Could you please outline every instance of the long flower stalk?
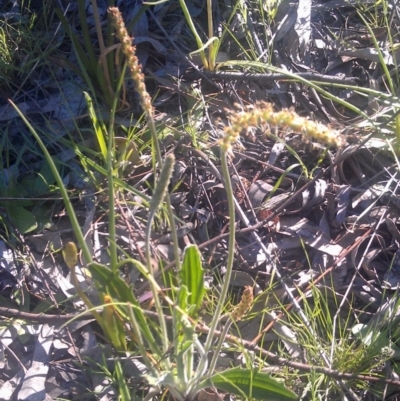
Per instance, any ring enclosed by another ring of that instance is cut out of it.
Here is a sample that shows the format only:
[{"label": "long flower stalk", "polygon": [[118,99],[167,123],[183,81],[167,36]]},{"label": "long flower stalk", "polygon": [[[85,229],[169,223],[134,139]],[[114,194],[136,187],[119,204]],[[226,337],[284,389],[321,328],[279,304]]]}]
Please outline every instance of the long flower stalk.
[{"label": "long flower stalk", "polygon": [[[140,104],[145,114],[149,129],[151,133],[154,153],[160,168],[164,167],[159,146],[157,132],[155,125],[153,108],[151,102],[151,98],[145,86],[145,78],[142,72],[140,63],[136,55],[136,47],[132,44],[133,39],[128,33],[120,11],[115,7],[110,7],[109,12],[114,24],[116,30],[116,34],[122,45],[122,51],[126,58],[128,67],[129,67],[136,91],[139,95],[140,100]],[[170,221],[171,233],[173,241],[174,254],[178,270],[180,266],[180,254],[179,250],[177,232],[175,224],[174,215],[169,196],[167,193],[165,200]]]}]

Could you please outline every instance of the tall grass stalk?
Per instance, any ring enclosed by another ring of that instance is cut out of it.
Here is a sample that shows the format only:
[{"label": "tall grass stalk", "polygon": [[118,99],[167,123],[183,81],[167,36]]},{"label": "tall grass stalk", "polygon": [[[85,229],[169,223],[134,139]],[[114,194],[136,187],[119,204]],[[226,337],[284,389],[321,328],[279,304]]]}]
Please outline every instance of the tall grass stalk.
[{"label": "tall grass stalk", "polygon": [[[86,264],[92,263],[93,259],[84,237],[73,207],[61,177],[55,164],[47,148],[34,128],[15,104],[10,100],[9,100],[36,140],[44,154],[57,183],[62,197],[75,235],[83,254],[83,257]],[[75,265],[68,263],[68,266],[71,270],[71,276],[78,293],[88,307],[92,312],[99,324],[102,325],[102,320],[100,316],[94,308],[92,304],[83,292],[80,286],[75,273]]]},{"label": "tall grass stalk", "polygon": [[77,218],[73,207],[60,175],[56,166],[47,148],[36,131],[27,119],[16,105],[10,100],[9,101],[15,109],[32,134],[39,145],[45,156],[49,164],[51,170],[55,178],[65,205],[74,233],[80,246],[82,250],[84,259],[86,263],[92,263],[92,257],[88,247],[87,246],[82,232]]}]

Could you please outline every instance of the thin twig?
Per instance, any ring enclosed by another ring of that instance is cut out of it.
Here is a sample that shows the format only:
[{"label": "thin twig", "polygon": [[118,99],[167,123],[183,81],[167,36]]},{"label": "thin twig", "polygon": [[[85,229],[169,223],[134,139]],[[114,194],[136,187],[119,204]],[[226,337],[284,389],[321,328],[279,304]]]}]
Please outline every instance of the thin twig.
[{"label": "thin twig", "polygon": [[[195,70],[190,70],[183,75],[183,79],[190,81],[192,81],[204,76],[216,80],[237,80],[244,81],[255,80],[258,82],[270,82],[286,80],[287,81],[293,81],[294,79],[282,73],[253,73],[239,72],[207,71],[203,71],[199,72]],[[307,72],[308,73],[298,73],[297,76],[312,81],[329,84],[329,83],[351,84],[355,85],[359,82],[357,78],[340,77]]]},{"label": "thin twig", "polygon": [[[400,380],[387,379],[375,376],[364,375],[342,372],[320,366],[311,365],[293,361],[279,356],[258,346],[253,344],[249,341],[244,340],[232,335],[226,335],[217,330],[213,334],[218,338],[223,335],[225,335],[225,340],[231,343],[245,348],[265,357],[270,361],[279,366],[286,366],[304,372],[317,372],[333,378],[341,379],[367,381],[374,383],[381,383],[394,386],[400,388]],[[31,322],[44,323],[54,323],[67,322],[72,319],[77,320],[93,320],[90,316],[91,312],[86,312],[77,314],[55,315],[30,313],[4,307],[0,307],[0,316],[8,317],[27,320]],[[198,323],[195,327],[198,332],[207,334],[210,330],[208,326]],[[145,314],[153,318],[158,318],[157,313],[152,311],[144,311]],[[173,318],[164,314],[166,321],[172,322]]]}]

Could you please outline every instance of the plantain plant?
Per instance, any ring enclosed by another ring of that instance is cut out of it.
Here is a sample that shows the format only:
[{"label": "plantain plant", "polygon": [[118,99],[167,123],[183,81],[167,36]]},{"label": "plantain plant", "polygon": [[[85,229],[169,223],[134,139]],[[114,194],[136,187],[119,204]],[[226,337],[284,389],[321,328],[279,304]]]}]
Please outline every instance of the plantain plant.
[{"label": "plantain plant", "polygon": [[[76,276],[77,248],[72,241],[65,246],[64,259],[70,269],[72,281],[78,294],[92,313],[107,339],[114,347],[116,359],[115,367],[121,400],[130,400],[131,394],[118,356],[139,353],[147,369],[143,375],[150,387],[148,399],[156,392],[166,389],[177,401],[194,400],[202,389],[211,387],[232,393],[244,398],[284,400],[292,400],[298,397],[280,382],[269,375],[253,367],[244,368],[238,367],[217,372],[218,360],[224,338],[233,322],[240,320],[253,303],[252,287],[246,288],[241,301],[229,316],[222,333],[217,331],[226,302],[234,258],[235,224],[230,224],[227,269],[221,291],[206,338],[201,342],[198,330],[201,325],[199,315],[205,295],[204,278],[200,252],[196,245],[188,245],[180,261],[177,237],[173,237],[176,259],[177,273],[170,281],[172,289],[166,294],[155,278],[151,260],[150,237],[156,212],[165,204],[172,232],[174,232],[174,215],[170,204],[168,189],[175,161],[174,155],[167,155],[163,160],[159,147],[150,96],[147,92],[134,47],[125,26],[118,8],[110,8],[109,12],[123,51],[153,138],[153,150],[160,172],[152,197],[148,203],[149,215],[145,232],[146,263],[128,257],[118,258],[117,249],[115,203],[116,174],[113,162],[114,138],[112,126],[104,139],[102,154],[107,169],[109,204],[109,243],[110,263],[106,265],[94,262],[84,237],[73,207],[58,170],[48,150],[38,134],[21,112],[14,106],[37,141],[46,158],[59,187],[79,246],[82,251],[84,268],[88,271],[102,303],[95,306],[80,286]],[[120,276],[121,269],[129,265],[140,272],[147,282],[152,292],[155,312],[145,310],[136,297],[133,290]],[[231,222],[235,220],[235,207],[228,166],[233,144],[240,133],[239,129],[228,129],[220,144],[222,167],[226,188]],[[214,341],[218,336],[219,342],[214,347]],[[114,97],[113,108],[115,113],[116,101]],[[239,345],[238,350],[243,351]]]}]

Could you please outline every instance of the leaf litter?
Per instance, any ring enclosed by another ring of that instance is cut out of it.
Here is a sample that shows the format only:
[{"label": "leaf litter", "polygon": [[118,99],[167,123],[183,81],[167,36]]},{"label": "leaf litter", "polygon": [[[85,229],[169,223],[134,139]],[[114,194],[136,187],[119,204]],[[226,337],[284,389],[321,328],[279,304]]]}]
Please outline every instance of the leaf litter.
[{"label": "leaf litter", "polygon": [[[346,302],[347,307],[364,312],[357,315],[362,341],[369,342],[369,327],[383,327],[390,312],[398,315],[391,296],[399,289],[399,211],[397,165],[385,139],[397,107],[386,97],[368,95],[353,88],[329,86],[329,92],[371,116],[372,120],[364,119],[311,87],[289,79],[266,81],[242,77],[228,78],[216,71],[212,78],[195,69],[196,80],[180,79],[193,62],[189,56],[192,46],[183,17],[171,2],[158,5],[141,15],[134,29],[144,73],[154,79],[155,102],[166,131],[162,144],[165,151],[174,151],[178,161],[174,179],[174,209],[182,222],[178,229],[181,245],[208,243],[202,249],[211,282],[215,271],[223,274],[226,254],[227,214],[227,202],[218,168],[218,149],[212,144],[222,134],[217,124],[230,118],[227,110],[239,110],[266,98],[279,109],[292,106],[300,113],[330,124],[353,141],[346,149],[328,150],[318,144],[308,143],[292,132],[273,132],[268,137],[261,128],[242,133],[241,145],[232,161],[232,176],[236,177],[235,197],[243,213],[237,211],[236,273],[230,285],[239,292],[249,283],[260,290],[251,316],[235,328],[241,337],[251,341],[263,333],[264,347],[276,350],[278,337],[282,339],[286,352],[294,358],[302,355],[303,349],[286,317],[277,318],[283,309],[282,299],[289,303],[286,292],[273,274],[272,264],[280,271],[291,293],[304,291],[307,299],[312,298],[311,287],[329,289],[332,299]],[[45,166],[24,126],[7,103],[0,100],[0,119],[3,135],[0,212],[3,224],[0,246],[0,306],[35,313],[63,314],[82,311],[82,304],[77,298],[67,269],[60,255],[62,245],[74,238],[57,191],[52,190],[53,183],[43,179]],[[362,88],[386,91],[380,59],[369,32],[355,12],[357,2],[335,1],[325,3],[300,0],[294,3],[282,2],[273,24],[263,27],[259,13],[247,9],[247,22],[239,12],[231,22],[232,37],[227,38],[222,51],[245,62],[246,35],[249,31],[263,62],[293,73],[311,72],[342,79],[352,78]],[[86,389],[96,391],[98,399],[113,399],[115,392],[109,378],[99,367],[103,355],[112,370],[112,352],[103,341],[91,319],[73,322],[64,327],[45,323],[37,324],[4,318],[0,330],[0,398],[25,400],[90,397]],[[88,129],[81,88],[87,89],[83,81],[61,64],[54,76],[47,64],[39,63],[25,78],[24,86],[7,94],[32,121],[41,128],[55,157],[70,165],[61,167],[86,234],[86,238],[97,260],[107,263],[107,199],[86,180],[78,181],[86,173],[81,167],[81,160],[61,141],[79,126]],[[143,236],[147,212],[138,196],[127,194],[119,200],[118,228],[121,250],[143,261]],[[167,224],[160,219],[153,234],[154,266],[172,261],[172,248]],[[135,165],[124,179],[150,197],[148,181],[155,180],[149,166],[135,159]],[[397,53],[386,49],[389,43],[385,31],[375,29],[374,33],[381,42],[383,58],[389,68],[397,63]],[[142,7],[138,2],[120,0],[117,5],[126,11],[127,24],[133,20]],[[132,116],[138,118],[136,105],[117,118],[127,130],[133,127]],[[123,271],[124,278],[136,289],[143,287],[142,279],[135,271]],[[371,132],[371,121],[381,130],[383,136],[362,144],[363,137]],[[201,2],[187,1],[194,19],[205,11]],[[80,261],[77,268],[79,280],[90,289],[90,279]],[[84,153],[94,144],[72,132]],[[91,365],[96,372],[89,378],[77,363]],[[259,242],[245,229],[257,224]],[[70,61],[75,57],[71,45],[63,42]],[[24,177],[37,179],[36,185],[26,188]],[[88,7],[88,24],[93,27],[93,10]],[[186,133],[179,138],[174,134],[186,125]],[[73,5],[66,12],[70,18],[77,12]],[[100,5],[102,19],[106,16],[106,3]],[[224,25],[219,4],[214,11]],[[40,215],[37,203],[45,206],[46,214]],[[395,375],[394,365],[388,365],[389,374]],[[269,321],[276,321],[271,330],[267,330]],[[338,312],[346,316],[346,309],[339,307]],[[139,363],[136,367],[137,380],[140,375]],[[137,296],[147,299],[146,291]]]}]

